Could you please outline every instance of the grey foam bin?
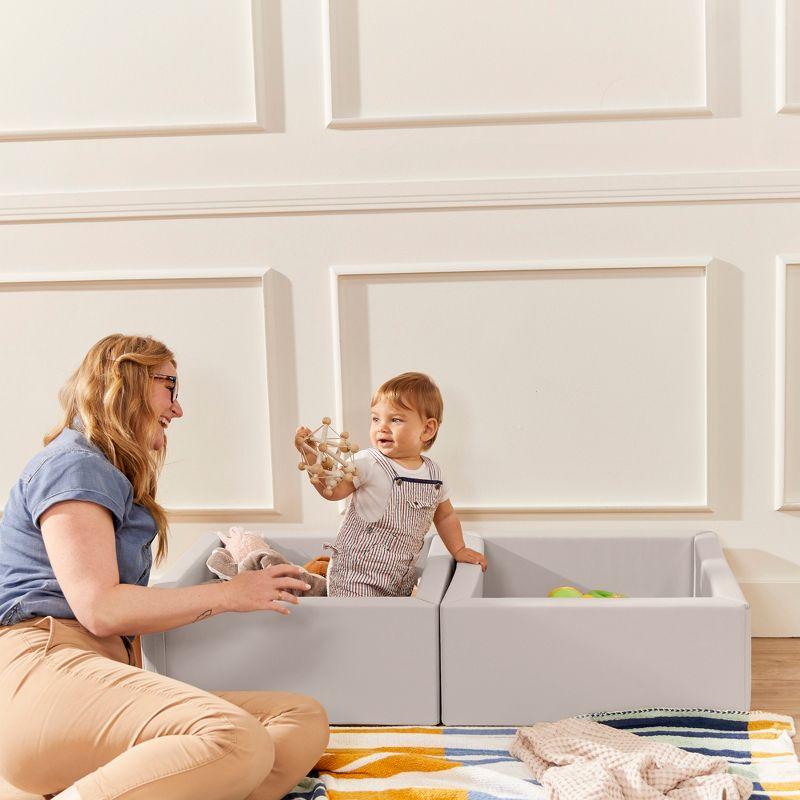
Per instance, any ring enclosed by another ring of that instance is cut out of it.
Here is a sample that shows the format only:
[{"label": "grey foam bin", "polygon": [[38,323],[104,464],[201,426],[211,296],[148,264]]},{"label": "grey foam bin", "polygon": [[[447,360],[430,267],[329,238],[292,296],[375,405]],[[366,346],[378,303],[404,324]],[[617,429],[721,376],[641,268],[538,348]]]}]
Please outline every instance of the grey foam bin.
[{"label": "grey foam bin", "polygon": [[[208,690],[266,690],[299,692],[320,700],[333,724],[438,724],[440,720],[439,637],[439,605],[453,572],[454,561],[438,538],[428,537],[416,565],[422,577],[416,597],[390,598],[302,598],[288,618],[273,612],[224,613],[196,623],[141,638],[145,668]],[[155,585],[180,587],[203,583],[213,578],[205,562],[220,540],[212,533],[200,538]],[[332,536],[270,532],[267,540],[291,562],[302,564],[323,553],[322,545]]]},{"label": "grey foam bin", "polygon": [[[656,707],[675,708],[749,709],[750,699],[750,609],[725,559],[714,533],[663,533],[635,536],[610,533],[467,537],[469,546],[485,551],[490,567],[485,577],[477,566],[459,564],[440,608],[442,651],[442,722],[447,725],[523,725],[585,713]],[[547,592],[563,584],[583,589],[606,589],[626,595],[624,599],[550,599]]]}]

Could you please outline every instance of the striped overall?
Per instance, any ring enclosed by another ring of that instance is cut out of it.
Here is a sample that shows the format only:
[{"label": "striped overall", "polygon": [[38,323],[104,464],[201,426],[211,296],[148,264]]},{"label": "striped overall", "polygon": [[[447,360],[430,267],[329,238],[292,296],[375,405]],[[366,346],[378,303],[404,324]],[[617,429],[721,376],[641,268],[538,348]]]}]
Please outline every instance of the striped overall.
[{"label": "striped overall", "polygon": [[369,453],[393,482],[387,506],[382,516],[375,522],[366,522],[356,510],[357,492],[353,495],[334,545],[327,546],[333,551],[328,571],[328,596],[409,596],[417,580],[415,563],[438,506],[442,483],[438,466],[422,455],[432,480],[417,479],[398,476],[390,460],[373,448]]}]

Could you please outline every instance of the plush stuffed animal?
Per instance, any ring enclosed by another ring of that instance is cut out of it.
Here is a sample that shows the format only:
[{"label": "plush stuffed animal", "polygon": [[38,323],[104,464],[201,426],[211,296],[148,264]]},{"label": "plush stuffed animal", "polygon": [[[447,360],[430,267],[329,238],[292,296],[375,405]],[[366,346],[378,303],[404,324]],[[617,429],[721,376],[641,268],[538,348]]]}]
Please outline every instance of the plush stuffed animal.
[{"label": "plush stuffed animal", "polygon": [[[231,527],[227,535],[217,533],[224,546],[213,550],[207,561],[208,569],[223,580],[229,580],[241,572],[248,570],[263,569],[271,565],[291,563],[272,547],[259,535],[239,527]],[[327,592],[327,582],[324,575],[316,574],[300,567],[301,574],[297,577],[312,585],[309,591],[289,590],[291,594],[311,596],[325,596]]]},{"label": "plush stuffed animal", "polygon": [[304,569],[313,574],[324,576],[326,576],[330,560],[330,556],[320,556],[310,561],[304,565]]}]

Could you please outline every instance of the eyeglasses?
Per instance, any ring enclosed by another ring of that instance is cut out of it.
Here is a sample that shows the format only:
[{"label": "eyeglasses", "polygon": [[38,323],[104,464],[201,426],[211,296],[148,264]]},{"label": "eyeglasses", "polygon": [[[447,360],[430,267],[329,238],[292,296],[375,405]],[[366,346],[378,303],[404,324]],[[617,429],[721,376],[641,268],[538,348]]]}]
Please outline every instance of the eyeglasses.
[{"label": "eyeglasses", "polygon": [[178,397],[178,378],[174,375],[154,374],[150,376],[155,379],[164,380],[168,382],[168,387],[171,397],[171,402],[174,403]]}]

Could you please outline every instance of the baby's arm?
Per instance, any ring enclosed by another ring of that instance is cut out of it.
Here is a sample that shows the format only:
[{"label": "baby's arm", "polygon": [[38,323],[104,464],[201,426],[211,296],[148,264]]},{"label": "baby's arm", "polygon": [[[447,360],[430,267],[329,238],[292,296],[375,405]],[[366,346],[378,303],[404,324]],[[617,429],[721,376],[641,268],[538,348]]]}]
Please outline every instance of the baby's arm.
[{"label": "baby's arm", "polygon": [[438,533],[448,550],[457,562],[479,564],[485,573],[487,566],[486,558],[482,554],[469,548],[465,545],[460,521],[457,516],[450,501],[446,500],[438,504],[433,520]]},{"label": "baby's arm", "polygon": [[323,481],[316,483],[311,484],[325,500],[336,501],[344,499],[350,495],[356,490],[353,482],[343,480],[333,489],[333,493],[329,496],[324,495],[325,486]]}]

